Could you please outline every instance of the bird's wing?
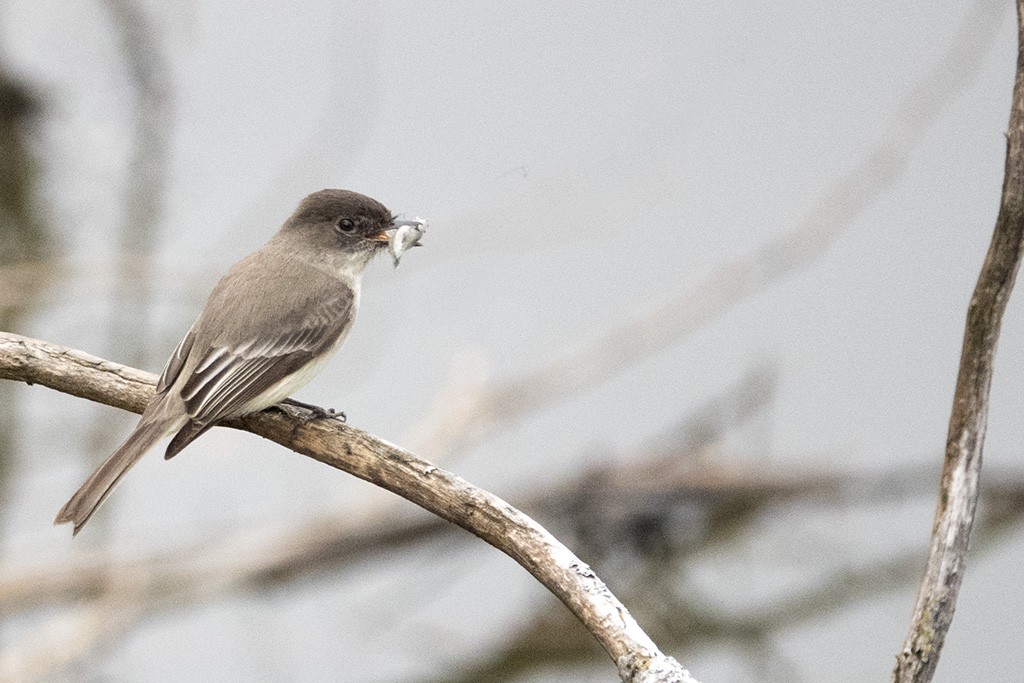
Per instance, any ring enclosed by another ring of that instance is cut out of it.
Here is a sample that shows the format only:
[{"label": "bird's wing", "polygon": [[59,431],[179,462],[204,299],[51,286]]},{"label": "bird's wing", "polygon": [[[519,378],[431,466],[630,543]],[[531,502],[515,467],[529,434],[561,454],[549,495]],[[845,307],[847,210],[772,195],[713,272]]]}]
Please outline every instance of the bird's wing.
[{"label": "bird's wing", "polygon": [[[201,425],[208,425],[219,420],[266,407],[284,398],[311,379],[319,359],[330,353],[347,333],[353,318],[353,294],[348,288],[339,288],[332,297],[318,302],[299,317],[294,310],[277,325],[264,326],[260,337],[254,336],[246,340],[208,346],[182,384],[179,392],[191,420]],[[272,394],[256,405],[251,402],[272,390]],[[272,336],[265,335],[268,329],[275,331]]]},{"label": "bird's wing", "polygon": [[161,393],[174,383],[180,373],[191,350],[195,340],[195,326],[193,326],[179,344],[165,366],[159,379],[156,389],[156,393]]}]

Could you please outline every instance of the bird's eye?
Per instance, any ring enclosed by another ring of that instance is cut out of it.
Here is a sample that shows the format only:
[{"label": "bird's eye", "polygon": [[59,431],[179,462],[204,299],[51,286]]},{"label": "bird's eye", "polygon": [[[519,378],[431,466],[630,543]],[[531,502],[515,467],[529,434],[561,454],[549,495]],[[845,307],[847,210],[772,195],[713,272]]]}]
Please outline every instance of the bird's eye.
[{"label": "bird's eye", "polygon": [[354,232],[356,227],[354,221],[348,218],[343,218],[339,220],[337,225],[338,229],[343,233],[350,234]]}]

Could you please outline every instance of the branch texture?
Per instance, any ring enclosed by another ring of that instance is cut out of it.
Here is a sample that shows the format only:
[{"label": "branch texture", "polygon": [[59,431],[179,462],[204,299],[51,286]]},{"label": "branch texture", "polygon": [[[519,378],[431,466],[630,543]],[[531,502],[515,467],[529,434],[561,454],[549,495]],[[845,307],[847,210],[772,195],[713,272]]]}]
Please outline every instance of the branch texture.
[{"label": "branch texture", "polygon": [[959,371],[949,428],[938,502],[927,564],[909,632],[893,673],[893,681],[900,683],[932,681],[946,634],[951,624],[962,579],[977,500],[994,359],[1002,318],[1018,272],[1024,247],[1024,13],[1024,0],[1018,0],[1018,63],[1012,101],[1001,204],[991,243],[969,306]]},{"label": "branch texture", "polygon": [[[535,521],[501,499],[404,450],[336,420],[309,420],[309,413],[301,408],[280,405],[278,410],[269,410],[229,422],[224,425],[247,430],[395,493],[433,513],[468,530],[516,560],[556,596],[581,620],[617,664],[622,680],[631,683],[697,683],[674,659],[664,655],[592,570]],[[93,357],[85,353],[0,331],[0,378],[41,384],[66,393],[135,412],[140,414],[152,395],[157,376]]]}]

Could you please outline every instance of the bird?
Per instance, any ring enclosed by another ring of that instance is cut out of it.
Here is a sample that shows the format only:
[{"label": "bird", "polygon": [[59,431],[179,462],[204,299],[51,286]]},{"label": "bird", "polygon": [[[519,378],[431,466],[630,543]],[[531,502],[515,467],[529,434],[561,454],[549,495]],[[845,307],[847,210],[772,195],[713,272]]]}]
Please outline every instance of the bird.
[{"label": "bird", "polygon": [[231,267],[213,289],[199,317],[175,349],[159,377],[156,390],[133,432],[88,478],[58,513],[54,525],[72,524],[75,536],[139,459],[165,437],[172,435],[164,456],[170,459],[209,429],[222,421],[263,410],[287,398],[316,375],[347,338],[358,308],[362,274],[372,259],[389,246],[389,232],[411,222],[398,220],[382,203],[355,191],[328,188],[308,195],[265,245]]}]

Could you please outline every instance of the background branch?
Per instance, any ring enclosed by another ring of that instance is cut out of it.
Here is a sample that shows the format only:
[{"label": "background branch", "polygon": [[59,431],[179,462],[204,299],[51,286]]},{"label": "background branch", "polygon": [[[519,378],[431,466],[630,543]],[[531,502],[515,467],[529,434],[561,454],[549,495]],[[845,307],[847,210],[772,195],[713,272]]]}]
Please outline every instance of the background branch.
[{"label": "background branch", "polygon": [[893,682],[932,681],[947,631],[951,624],[962,579],[977,500],[994,360],[1002,319],[1024,253],[1024,0],[1018,0],[1018,56],[1009,127],[1002,198],[992,240],[968,309],[961,359],[949,428],[939,495],[927,564],[908,634],[893,673]]},{"label": "background branch", "polygon": [[[501,499],[393,445],[335,420],[310,421],[305,410],[288,407],[254,414],[225,424],[252,432],[398,494],[446,520],[458,524],[516,560],[575,613],[617,664],[622,680],[637,683],[674,682],[685,683],[695,680],[673,659],[664,655],[592,570],[536,522]],[[140,413],[151,396],[156,377],[73,350],[0,331],[0,378],[42,384],[60,391]]]}]

